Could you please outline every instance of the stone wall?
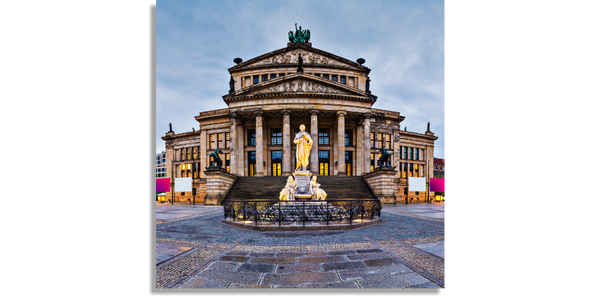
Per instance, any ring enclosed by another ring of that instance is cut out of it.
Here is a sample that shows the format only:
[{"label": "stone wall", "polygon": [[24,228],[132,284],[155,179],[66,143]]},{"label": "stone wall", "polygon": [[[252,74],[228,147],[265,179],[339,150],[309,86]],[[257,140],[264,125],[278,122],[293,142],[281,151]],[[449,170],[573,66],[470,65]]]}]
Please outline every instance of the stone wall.
[{"label": "stone wall", "polygon": [[205,204],[219,205],[225,197],[237,179],[237,176],[226,172],[223,168],[219,169],[213,169],[204,171],[207,177],[206,190],[206,195],[204,199]]},{"label": "stone wall", "polygon": [[377,197],[382,203],[389,204],[396,203],[396,198],[395,194],[397,191],[397,187],[396,178],[397,172],[393,169],[389,169],[383,168],[378,167],[374,172],[364,175],[365,180],[369,185]]}]

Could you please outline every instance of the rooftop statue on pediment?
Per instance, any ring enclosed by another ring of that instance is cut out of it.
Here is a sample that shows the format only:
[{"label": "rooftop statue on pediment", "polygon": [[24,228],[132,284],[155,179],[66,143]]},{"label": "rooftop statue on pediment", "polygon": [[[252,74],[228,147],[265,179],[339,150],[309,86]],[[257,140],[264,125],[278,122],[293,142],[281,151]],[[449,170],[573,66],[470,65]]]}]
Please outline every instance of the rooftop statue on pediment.
[{"label": "rooftop statue on pediment", "polygon": [[310,38],[310,32],[308,29],[304,30],[303,31],[301,25],[298,30],[297,22],[295,25],[296,26],[296,30],[295,32],[291,31],[289,31],[288,36],[290,42],[293,43],[308,43]]}]

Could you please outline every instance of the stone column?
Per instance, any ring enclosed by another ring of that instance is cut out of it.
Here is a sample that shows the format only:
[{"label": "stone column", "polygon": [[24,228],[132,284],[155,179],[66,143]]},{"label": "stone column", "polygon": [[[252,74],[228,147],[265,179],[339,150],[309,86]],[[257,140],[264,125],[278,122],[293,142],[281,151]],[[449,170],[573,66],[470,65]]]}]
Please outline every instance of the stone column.
[{"label": "stone column", "polygon": [[200,165],[200,177],[202,178],[206,178],[206,174],[204,172],[204,168],[208,167],[209,166],[207,150],[209,146],[208,141],[207,143],[208,138],[206,130],[202,130],[201,132],[200,139],[200,149],[199,153]]},{"label": "stone column", "polygon": [[365,174],[369,173],[370,171],[370,155],[371,151],[370,134],[370,121],[371,115],[367,113],[368,114],[364,114],[363,118],[364,134],[364,147],[363,151],[364,166],[365,164],[364,169]]},{"label": "stone column", "polygon": [[310,110],[311,118],[311,122],[310,131],[313,142],[313,144],[310,155],[309,164],[310,172],[318,176],[319,171],[318,160],[318,115],[319,111],[314,109]]},{"label": "stone column", "polygon": [[334,175],[345,175],[345,115],[348,114],[344,111],[337,111],[338,119],[337,118],[338,123],[338,127],[337,138],[335,145],[338,164],[336,168],[337,172],[334,171]]},{"label": "stone column", "polygon": [[289,109],[282,110],[283,118],[283,144],[282,175],[291,175],[291,151],[290,128],[290,116],[291,110]]},{"label": "stone column", "polygon": [[230,173],[233,174],[237,174],[237,168],[238,168],[236,160],[237,160],[237,154],[236,156],[237,149],[236,145],[237,139],[237,116],[234,112],[229,114],[230,122],[230,142],[229,146],[230,154]]},{"label": "stone column", "polygon": [[242,124],[241,123],[237,125],[237,137],[238,137],[236,145],[237,145],[237,172],[239,176],[244,176],[245,174],[244,157],[244,129]]},{"label": "stone column", "polygon": [[256,124],[255,128],[256,136],[256,174],[258,176],[264,176],[263,157],[263,119],[262,114],[263,116],[263,111],[255,111],[256,120]]}]

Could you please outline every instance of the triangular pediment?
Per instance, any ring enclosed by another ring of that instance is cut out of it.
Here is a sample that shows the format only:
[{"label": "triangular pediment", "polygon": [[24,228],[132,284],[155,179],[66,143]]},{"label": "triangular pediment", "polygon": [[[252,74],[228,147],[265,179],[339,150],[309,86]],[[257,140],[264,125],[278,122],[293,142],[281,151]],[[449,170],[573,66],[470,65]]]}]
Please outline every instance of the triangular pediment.
[{"label": "triangular pediment", "polygon": [[303,64],[307,66],[316,65],[325,65],[343,68],[358,69],[366,71],[370,71],[368,68],[357,63],[333,54],[301,44],[297,44],[262,55],[246,61],[229,69],[231,73],[236,70],[252,68],[257,68],[265,66],[292,65],[297,65],[300,55],[302,56]]},{"label": "triangular pediment", "polygon": [[355,88],[319,77],[307,74],[299,73],[283,77],[277,78],[264,82],[236,91],[232,97],[238,97],[253,96],[269,94],[298,94],[303,93],[324,94],[347,95],[345,96],[367,97],[364,93]]},{"label": "triangular pediment", "polygon": [[290,64],[298,64],[299,57],[302,56],[303,64],[325,64],[339,66],[350,67],[352,66],[334,58],[317,53],[313,51],[309,51],[302,49],[295,49],[271,56],[258,61],[247,66],[250,67],[255,67],[263,65],[292,63]]}]

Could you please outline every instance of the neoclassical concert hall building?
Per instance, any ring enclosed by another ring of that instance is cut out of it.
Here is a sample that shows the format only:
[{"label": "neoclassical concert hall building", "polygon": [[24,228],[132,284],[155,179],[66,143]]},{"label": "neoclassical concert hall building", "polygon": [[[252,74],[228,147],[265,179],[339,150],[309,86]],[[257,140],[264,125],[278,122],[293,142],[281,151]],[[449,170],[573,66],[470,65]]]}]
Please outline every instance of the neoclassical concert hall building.
[{"label": "neoclassical concert hall building", "polygon": [[[365,60],[352,61],[313,47],[311,42],[289,42],[287,46],[246,61],[236,58],[236,65],[228,69],[231,76],[229,93],[223,96],[224,108],[199,113],[195,118],[199,125],[199,130],[177,134],[170,130],[163,138],[165,142],[167,177],[191,177],[197,192],[195,200],[200,203],[207,192],[218,193],[217,198],[205,202],[216,203],[228,192],[237,177],[290,176],[296,166],[294,136],[303,124],[313,140],[309,165],[310,172],[315,176],[340,175],[363,176],[376,191],[375,187],[387,188],[379,195],[385,203],[404,202],[407,177],[433,177],[434,141],[438,138],[429,130],[419,133],[402,130],[401,124],[405,117],[398,112],[374,108],[378,97],[370,92],[369,68],[363,65]],[[381,147],[391,152],[391,171],[387,170],[374,185],[369,177],[377,173]],[[222,151],[223,169],[219,178],[206,170],[211,160],[209,154],[217,149]],[[192,192],[167,194],[168,199],[174,197],[175,201],[185,201],[192,198]],[[426,199],[426,192],[409,192],[409,198],[422,201]]]}]

